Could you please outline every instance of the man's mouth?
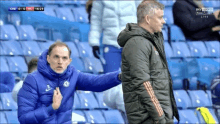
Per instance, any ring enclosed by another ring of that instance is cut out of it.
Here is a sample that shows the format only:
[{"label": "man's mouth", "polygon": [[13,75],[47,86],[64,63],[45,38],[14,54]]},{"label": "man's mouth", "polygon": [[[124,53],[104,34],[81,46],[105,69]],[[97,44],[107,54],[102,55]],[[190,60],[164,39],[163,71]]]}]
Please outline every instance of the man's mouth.
[{"label": "man's mouth", "polygon": [[57,69],[62,69],[62,66],[58,66]]}]

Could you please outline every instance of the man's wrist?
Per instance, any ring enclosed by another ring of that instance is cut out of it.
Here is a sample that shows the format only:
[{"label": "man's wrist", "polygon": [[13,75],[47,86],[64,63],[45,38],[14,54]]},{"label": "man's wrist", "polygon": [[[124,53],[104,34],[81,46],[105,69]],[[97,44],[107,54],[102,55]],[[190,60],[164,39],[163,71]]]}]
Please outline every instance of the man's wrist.
[{"label": "man's wrist", "polygon": [[56,110],[53,103],[52,102],[52,106],[53,110]]}]

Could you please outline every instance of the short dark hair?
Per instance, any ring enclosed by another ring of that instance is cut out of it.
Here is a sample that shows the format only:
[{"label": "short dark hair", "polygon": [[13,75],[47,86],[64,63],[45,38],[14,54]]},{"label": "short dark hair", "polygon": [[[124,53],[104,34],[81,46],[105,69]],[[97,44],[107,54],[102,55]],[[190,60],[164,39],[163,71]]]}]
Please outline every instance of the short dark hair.
[{"label": "short dark hair", "polygon": [[58,40],[59,41],[57,41],[50,46],[48,51],[48,55],[51,55],[51,53],[54,47],[59,46],[63,46],[67,47],[67,48],[69,52],[69,58],[71,55],[71,51],[67,44],[65,44],[65,43]]},{"label": "short dark hair", "polygon": [[155,9],[159,9],[163,10],[164,9],[164,5],[160,3],[155,0],[143,0],[139,5],[137,9],[137,20],[138,24],[142,23],[146,15],[149,15],[151,11]]},{"label": "short dark hair", "polygon": [[30,73],[34,71],[35,69],[36,67],[37,69],[37,65],[38,59],[37,58],[33,58],[29,61],[28,66],[28,73]]}]

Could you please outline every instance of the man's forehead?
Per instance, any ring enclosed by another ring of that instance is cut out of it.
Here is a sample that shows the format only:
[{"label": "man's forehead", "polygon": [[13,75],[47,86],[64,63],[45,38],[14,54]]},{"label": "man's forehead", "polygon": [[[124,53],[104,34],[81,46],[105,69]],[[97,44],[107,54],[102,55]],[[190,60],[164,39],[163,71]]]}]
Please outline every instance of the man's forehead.
[{"label": "man's forehead", "polygon": [[54,53],[51,55],[55,56],[64,57],[68,57],[68,53],[67,55],[64,55],[60,53]]},{"label": "man's forehead", "polygon": [[[68,56],[69,52],[66,46],[58,46],[54,47],[51,53],[54,54],[61,56]],[[64,55],[65,54],[67,55]]]}]

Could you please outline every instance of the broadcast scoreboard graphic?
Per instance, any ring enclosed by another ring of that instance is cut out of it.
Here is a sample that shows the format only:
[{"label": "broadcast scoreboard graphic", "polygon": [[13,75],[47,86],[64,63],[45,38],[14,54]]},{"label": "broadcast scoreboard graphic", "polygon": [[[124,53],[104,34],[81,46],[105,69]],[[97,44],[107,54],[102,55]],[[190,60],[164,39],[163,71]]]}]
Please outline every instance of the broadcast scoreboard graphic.
[{"label": "broadcast scoreboard graphic", "polygon": [[44,7],[10,7],[9,6],[8,11],[44,11]]},{"label": "broadcast scoreboard graphic", "polygon": [[213,14],[214,10],[212,7],[208,7],[210,8],[196,8],[196,15],[201,16],[201,18],[208,18],[208,16]]}]

